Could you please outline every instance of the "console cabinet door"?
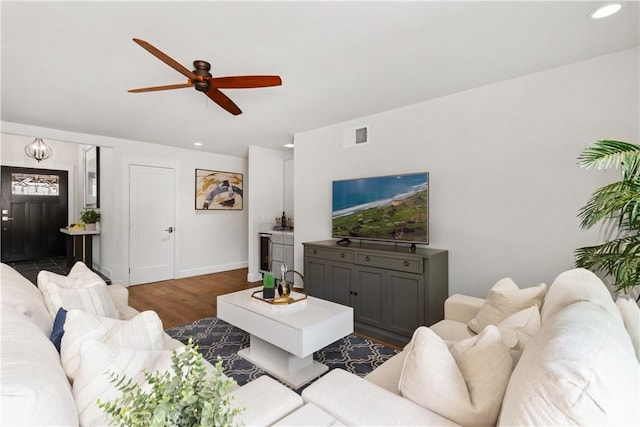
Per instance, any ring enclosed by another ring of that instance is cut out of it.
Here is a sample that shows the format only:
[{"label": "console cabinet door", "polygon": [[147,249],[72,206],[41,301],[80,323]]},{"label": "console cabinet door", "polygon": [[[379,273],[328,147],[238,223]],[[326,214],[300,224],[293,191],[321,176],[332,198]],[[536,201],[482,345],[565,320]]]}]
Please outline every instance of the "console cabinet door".
[{"label": "console cabinet door", "polygon": [[331,300],[329,296],[330,292],[327,286],[328,281],[327,272],[327,261],[313,258],[305,257],[304,271],[305,277],[305,290],[308,295],[322,299]]},{"label": "console cabinet door", "polygon": [[387,284],[386,289],[387,292],[385,301],[388,315],[388,321],[387,325],[388,329],[396,333],[409,337],[411,337],[417,327],[425,324],[425,300],[423,280],[423,276],[409,273],[394,271],[388,271],[386,275]]},{"label": "console cabinet door", "polygon": [[356,267],[355,270],[356,277],[353,296],[354,306],[354,317],[355,321],[365,324],[386,329],[385,324],[385,318],[389,316],[385,309],[386,285],[386,270],[364,267]]},{"label": "console cabinet door", "polygon": [[331,263],[327,263],[329,281],[327,284],[331,291],[331,301],[340,304],[348,306],[352,306],[352,298],[351,300],[353,283],[352,265],[348,264],[329,262]]}]

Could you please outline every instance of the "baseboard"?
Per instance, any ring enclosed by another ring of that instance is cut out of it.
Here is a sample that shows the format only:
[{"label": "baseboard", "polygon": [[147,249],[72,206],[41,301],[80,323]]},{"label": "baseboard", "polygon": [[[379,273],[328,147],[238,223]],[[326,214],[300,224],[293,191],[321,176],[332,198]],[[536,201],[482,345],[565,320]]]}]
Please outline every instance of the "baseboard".
[{"label": "baseboard", "polygon": [[262,274],[260,273],[254,274],[256,273],[248,273],[247,276],[247,281],[250,282],[257,282],[262,281]]},{"label": "baseboard", "polygon": [[244,262],[234,263],[222,265],[210,266],[201,268],[180,270],[175,278],[183,278],[215,273],[244,268],[248,268],[248,262]]}]

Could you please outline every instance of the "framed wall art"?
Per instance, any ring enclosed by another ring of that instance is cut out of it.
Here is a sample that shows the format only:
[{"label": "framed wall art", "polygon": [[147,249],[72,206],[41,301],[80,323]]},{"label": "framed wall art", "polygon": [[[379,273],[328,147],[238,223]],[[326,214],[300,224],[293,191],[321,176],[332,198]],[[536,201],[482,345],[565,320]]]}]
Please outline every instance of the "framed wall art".
[{"label": "framed wall art", "polygon": [[195,210],[243,210],[243,175],[238,173],[200,169],[195,169]]}]

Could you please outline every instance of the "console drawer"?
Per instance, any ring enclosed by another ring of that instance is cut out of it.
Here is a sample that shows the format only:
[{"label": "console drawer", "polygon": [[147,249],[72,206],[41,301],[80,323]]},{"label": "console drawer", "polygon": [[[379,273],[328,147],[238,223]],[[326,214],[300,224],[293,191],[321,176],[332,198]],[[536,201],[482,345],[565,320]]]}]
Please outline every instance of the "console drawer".
[{"label": "console drawer", "polygon": [[423,273],[423,258],[414,258],[390,257],[374,255],[366,253],[356,253],[355,263],[361,265],[365,265],[378,268],[388,269],[413,273]]},{"label": "console drawer", "polygon": [[350,251],[344,251],[327,249],[312,247],[305,246],[305,256],[311,257],[315,257],[329,260],[347,262],[353,262],[353,253]]}]

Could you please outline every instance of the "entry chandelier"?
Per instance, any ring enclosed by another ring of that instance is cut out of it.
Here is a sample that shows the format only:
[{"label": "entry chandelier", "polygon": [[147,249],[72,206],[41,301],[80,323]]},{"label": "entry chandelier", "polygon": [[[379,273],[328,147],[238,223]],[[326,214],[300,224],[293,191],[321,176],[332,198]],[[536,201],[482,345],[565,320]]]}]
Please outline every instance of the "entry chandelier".
[{"label": "entry chandelier", "polygon": [[36,138],[33,142],[25,147],[25,152],[27,156],[36,160],[39,162],[50,157],[52,154],[52,150],[49,146],[45,144],[42,138]]}]

